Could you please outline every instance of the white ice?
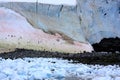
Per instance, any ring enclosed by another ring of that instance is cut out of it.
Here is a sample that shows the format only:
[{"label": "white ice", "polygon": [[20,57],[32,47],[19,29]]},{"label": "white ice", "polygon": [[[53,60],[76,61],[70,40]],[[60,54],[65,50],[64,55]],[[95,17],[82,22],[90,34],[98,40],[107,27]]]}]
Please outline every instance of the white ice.
[{"label": "white ice", "polygon": [[0,0],[0,2],[36,2],[46,4],[61,5],[70,5],[75,6],[76,4],[76,0]]},{"label": "white ice", "polygon": [[36,79],[41,80],[39,79],[52,80],[62,80],[66,79],[67,80],[71,79],[78,80],[82,80],[80,79],[87,80],[119,80],[120,78],[120,67],[117,65],[110,65],[106,66],[98,65],[88,65],[80,63],[79,64],[75,64],[71,63],[73,61],[61,60],[63,59],[49,58],[32,58],[16,59],[12,60],[10,59],[6,59],[6,60],[1,58],[0,61],[0,79],[3,80],[32,80]]}]

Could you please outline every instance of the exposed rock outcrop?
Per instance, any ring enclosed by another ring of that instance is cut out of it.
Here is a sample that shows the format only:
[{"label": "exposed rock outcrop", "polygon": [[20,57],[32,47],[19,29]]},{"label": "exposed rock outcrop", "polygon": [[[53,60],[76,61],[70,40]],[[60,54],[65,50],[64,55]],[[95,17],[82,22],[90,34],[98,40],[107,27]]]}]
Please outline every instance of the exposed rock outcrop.
[{"label": "exposed rock outcrop", "polygon": [[113,53],[118,52],[120,52],[120,44],[119,46],[120,42],[120,38],[116,37],[117,38],[105,38],[101,40],[99,44],[97,43],[96,43],[92,45],[94,48],[94,50],[98,52],[102,51],[106,52],[104,51],[109,52],[115,52]]}]

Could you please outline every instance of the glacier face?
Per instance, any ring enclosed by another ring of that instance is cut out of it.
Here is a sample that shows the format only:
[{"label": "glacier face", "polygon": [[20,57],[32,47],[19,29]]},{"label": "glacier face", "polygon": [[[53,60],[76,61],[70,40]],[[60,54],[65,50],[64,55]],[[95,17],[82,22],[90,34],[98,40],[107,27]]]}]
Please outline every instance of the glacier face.
[{"label": "glacier face", "polygon": [[91,43],[99,42],[102,38],[116,37],[120,37],[120,30],[119,32],[120,26],[120,1],[118,0],[79,0],[78,3],[79,1],[78,5],[79,5],[78,13],[81,20],[81,26],[85,36],[86,36],[87,40]]},{"label": "glacier face", "polygon": [[88,43],[86,42],[94,43],[98,42],[103,38],[116,37],[120,37],[120,30],[119,32],[120,26],[119,28],[120,22],[120,1],[118,0],[77,0],[77,5],[75,6],[57,5],[53,5],[37,3],[0,3],[1,8],[2,7],[6,7],[16,11],[17,12],[24,16],[29,22],[32,25],[36,28],[40,28],[44,30],[44,31],[52,34],[57,33],[59,33],[64,36],[67,36],[67,40],[68,38],[73,40]]}]

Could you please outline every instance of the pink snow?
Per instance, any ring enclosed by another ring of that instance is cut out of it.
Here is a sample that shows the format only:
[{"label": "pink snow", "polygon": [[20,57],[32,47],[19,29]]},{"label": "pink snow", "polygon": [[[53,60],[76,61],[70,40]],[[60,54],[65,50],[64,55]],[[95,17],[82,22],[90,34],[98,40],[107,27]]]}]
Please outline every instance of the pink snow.
[{"label": "pink snow", "polygon": [[1,45],[0,47],[9,48],[23,48],[27,49],[42,50],[51,51],[55,52],[54,51],[70,53],[79,53],[84,51],[89,52],[93,51],[93,50],[92,46],[88,43],[82,43],[74,41],[74,43],[72,44],[66,42],[68,41],[63,40],[60,34],[56,33],[56,35],[54,35],[48,34],[39,29],[36,29],[32,27],[24,17],[17,13],[9,9],[4,8],[0,8],[0,45]]}]

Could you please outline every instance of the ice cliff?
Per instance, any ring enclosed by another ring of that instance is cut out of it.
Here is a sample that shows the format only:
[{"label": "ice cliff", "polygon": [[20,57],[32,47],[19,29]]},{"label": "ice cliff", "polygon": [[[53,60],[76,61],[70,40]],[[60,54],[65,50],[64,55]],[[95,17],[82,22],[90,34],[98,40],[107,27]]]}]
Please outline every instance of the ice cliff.
[{"label": "ice cliff", "polygon": [[77,0],[77,5],[59,5],[47,4],[37,3],[39,2],[34,3],[16,2],[14,2],[0,3],[0,6],[3,7],[9,8],[15,11],[25,17],[27,20],[34,28],[41,29],[45,32],[53,35],[57,33],[59,33],[64,39],[65,40],[69,42],[78,41],[82,43],[89,44],[90,42],[90,44],[98,42],[103,38],[116,37],[120,37],[120,30],[119,32],[120,26],[119,28],[120,22],[120,1],[118,0]]},{"label": "ice cliff", "polygon": [[120,0],[79,0],[78,3],[79,8],[78,9],[78,14],[80,18],[80,23],[81,23],[80,27],[81,26],[84,33],[84,35],[86,38],[90,43],[94,43],[98,42],[103,38],[116,37],[120,37],[120,30],[119,32],[120,26]]}]

